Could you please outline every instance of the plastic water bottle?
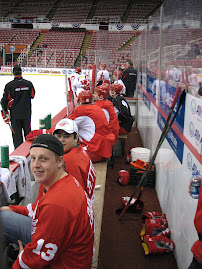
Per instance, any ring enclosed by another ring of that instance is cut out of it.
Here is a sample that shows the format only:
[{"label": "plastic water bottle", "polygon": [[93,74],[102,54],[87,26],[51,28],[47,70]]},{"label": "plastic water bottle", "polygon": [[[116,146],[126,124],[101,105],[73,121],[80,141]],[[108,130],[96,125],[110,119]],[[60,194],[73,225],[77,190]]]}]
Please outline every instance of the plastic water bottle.
[{"label": "plastic water bottle", "polygon": [[198,173],[197,171],[193,171],[192,174],[192,181],[190,189],[192,198],[195,199],[199,199],[199,192],[201,184],[201,180],[196,178],[198,178]]}]

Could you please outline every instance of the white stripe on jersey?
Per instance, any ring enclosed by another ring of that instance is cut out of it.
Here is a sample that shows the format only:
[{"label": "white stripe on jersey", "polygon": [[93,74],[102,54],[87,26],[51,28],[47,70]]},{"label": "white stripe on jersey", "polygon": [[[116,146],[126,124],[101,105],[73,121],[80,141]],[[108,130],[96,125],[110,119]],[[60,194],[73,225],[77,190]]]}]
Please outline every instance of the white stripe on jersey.
[{"label": "white stripe on jersey", "polygon": [[22,260],[22,254],[24,253],[24,249],[19,255],[19,262],[20,266],[24,269],[30,269]]}]

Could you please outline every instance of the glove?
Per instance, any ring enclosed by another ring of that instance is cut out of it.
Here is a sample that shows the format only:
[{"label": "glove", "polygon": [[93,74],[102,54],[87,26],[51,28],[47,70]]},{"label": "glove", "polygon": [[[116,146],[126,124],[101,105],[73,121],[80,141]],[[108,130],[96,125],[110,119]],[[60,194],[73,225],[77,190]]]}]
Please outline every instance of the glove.
[{"label": "glove", "polygon": [[158,224],[162,225],[166,227],[168,227],[168,221],[165,219],[145,219],[145,224]]},{"label": "glove", "polygon": [[34,130],[29,133],[25,138],[27,139],[25,140],[31,141],[35,139],[37,137],[42,134],[48,134],[48,130],[44,129],[40,129],[38,130]]},{"label": "glove", "polygon": [[9,110],[13,104],[14,100],[15,99],[11,98],[10,99],[7,106],[7,110]]},{"label": "glove", "polygon": [[141,218],[142,219],[142,223],[143,221],[144,223],[145,219],[166,219],[166,215],[165,213],[161,213],[156,211],[154,212],[147,212],[143,214]]},{"label": "glove", "polygon": [[1,114],[4,122],[7,124],[11,123],[10,122],[10,116],[8,112],[9,111],[5,111],[5,115],[2,109],[1,111]]},{"label": "glove", "polygon": [[158,235],[160,236],[154,236],[152,237],[148,236],[144,236],[144,243],[142,243],[142,245],[144,249],[145,255],[151,254],[155,254],[169,252],[174,250],[175,246],[174,242],[167,237],[163,235]]},{"label": "glove", "polygon": [[151,236],[164,235],[168,237],[170,234],[170,229],[164,226],[159,224],[143,223],[142,228],[140,235],[142,240],[143,240],[143,237],[147,235]]}]

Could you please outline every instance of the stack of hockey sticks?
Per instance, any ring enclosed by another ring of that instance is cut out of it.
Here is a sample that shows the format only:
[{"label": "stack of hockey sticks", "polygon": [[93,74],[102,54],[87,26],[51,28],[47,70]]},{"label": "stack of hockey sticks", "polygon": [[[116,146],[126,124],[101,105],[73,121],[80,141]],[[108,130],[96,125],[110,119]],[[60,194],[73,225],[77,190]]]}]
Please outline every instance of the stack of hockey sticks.
[{"label": "stack of hockey sticks", "polygon": [[[185,90],[181,93],[181,88],[179,87],[178,87],[169,113],[164,127],[160,138],[155,151],[150,161],[149,162],[147,167],[144,173],[140,179],[138,184],[137,185],[135,190],[130,197],[127,204],[126,205],[123,209],[117,209],[115,213],[120,214],[119,219],[120,221],[123,216],[127,210],[133,198],[138,191],[140,191],[137,199],[133,205],[133,208],[137,205],[139,201],[143,191],[143,187],[146,183],[148,177],[153,165],[158,152],[163,142],[173,123],[177,115],[179,110],[184,102],[186,94]],[[177,109],[171,121],[170,120],[176,103],[180,94],[180,92],[181,94],[180,98]]]}]

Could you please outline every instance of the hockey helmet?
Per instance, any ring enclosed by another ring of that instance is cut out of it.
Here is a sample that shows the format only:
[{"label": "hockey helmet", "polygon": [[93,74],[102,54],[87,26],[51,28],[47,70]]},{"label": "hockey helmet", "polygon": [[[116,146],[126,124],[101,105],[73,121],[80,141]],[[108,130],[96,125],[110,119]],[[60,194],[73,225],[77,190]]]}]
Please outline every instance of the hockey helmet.
[{"label": "hockey helmet", "polygon": [[106,99],[109,93],[109,84],[105,83],[103,83],[103,84],[95,88],[95,92],[98,93],[98,97],[99,96],[103,95],[103,98]]},{"label": "hockey helmet", "polygon": [[111,84],[109,89],[113,91],[114,90],[116,94],[118,94],[122,91],[123,87],[121,84],[117,83],[112,83],[114,84]]},{"label": "hockey helmet", "polygon": [[91,90],[84,90],[80,92],[78,96],[78,100],[83,104],[88,103],[92,103],[92,97],[93,97],[91,92],[89,91]]},{"label": "hockey helmet", "polygon": [[130,175],[128,171],[124,170],[120,170],[119,173],[118,182],[122,185],[128,185],[130,177]]},{"label": "hockey helmet", "polygon": [[81,68],[80,67],[76,67],[75,70],[76,73],[80,74],[81,72]]}]

